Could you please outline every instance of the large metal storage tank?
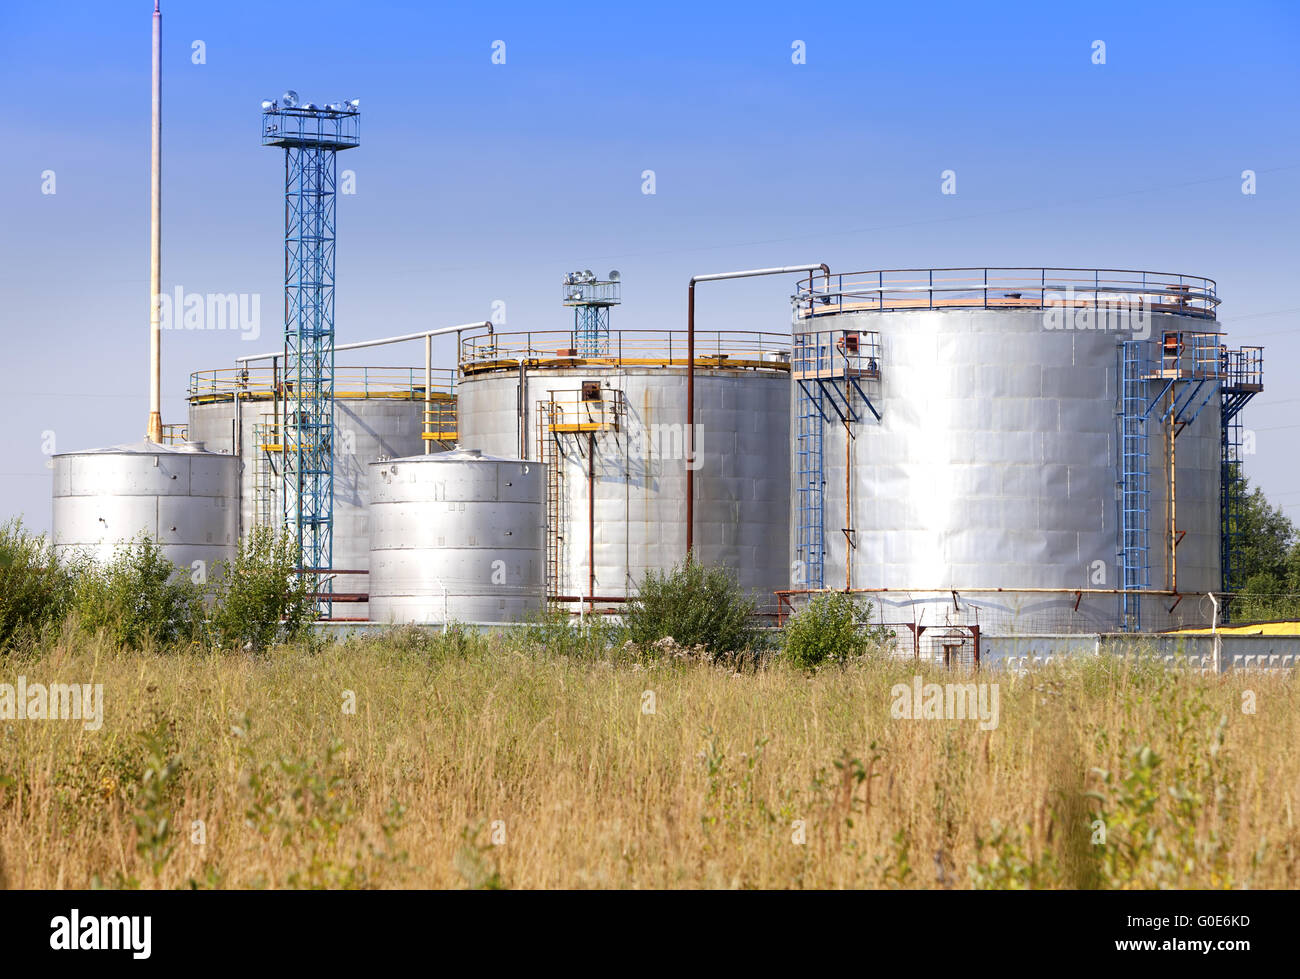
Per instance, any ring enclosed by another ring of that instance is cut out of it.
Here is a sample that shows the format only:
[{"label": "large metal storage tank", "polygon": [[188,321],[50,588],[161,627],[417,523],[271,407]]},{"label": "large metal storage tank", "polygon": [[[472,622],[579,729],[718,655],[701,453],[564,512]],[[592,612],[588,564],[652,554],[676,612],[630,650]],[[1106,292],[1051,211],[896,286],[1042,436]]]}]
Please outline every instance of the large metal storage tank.
[{"label": "large metal storage tank", "polygon": [[433,455],[397,459],[370,464],[370,610],[373,621],[396,623],[487,623],[524,621],[544,608],[545,467],[535,462],[491,457],[474,450],[456,450]]},{"label": "large metal storage tank", "polygon": [[[872,271],[806,280],[794,298],[795,361],[791,421],[796,483],[791,508],[792,588],[876,589],[877,615],[908,630],[956,624],[997,632],[1157,629],[1207,617],[1203,594],[1219,588],[1220,419],[1215,376],[1223,353],[1212,280],[1152,273],[1038,269]],[[1177,439],[1161,419],[1176,399]],[[1118,593],[1144,577],[1147,587],[1126,602]]]},{"label": "large metal storage tank", "polygon": [[208,575],[219,572],[219,562],[233,560],[237,538],[235,500],[235,461],[231,456],[205,451],[202,444],[188,443],[168,445],[145,442],[55,455],[53,459],[53,539],[56,552],[64,558],[82,554],[102,563],[111,562],[118,547],[144,534],[158,543],[164,556],[187,573],[198,569],[197,561]]},{"label": "large metal storage tank", "polygon": [[[611,331],[600,351],[580,353],[570,332],[470,336],[462,342],[458,392],[460,444],[497,455],[522,455],[549,465],[547,591],[575,609],[578,598],[624,598],[635,593],[648,570],[666,571],[683,561],[685,552],[686,338],[684,332]],[[788,582],[789,446],[789,336],[754,332],[698,333],[695,390],[697,409],[694,548],[702,563],[728,565],[764,607],[775,607],[774,592]]]},{"label": "large metal storage tank", "polygon": [[[368,465],[375,461],[424,453],[426,441],[436,453],[454,442],[455,405],[448,371],[439,371],[430,396],[434,405],[445,410],[447,418],[435,418],[430,427],[448,429],[446,441],[425,440],[424,369],[341,367],[335,371],[335,411],[333,565],[336,569],[365,572],[369,566],[368,504],[369,498]],[[282,510],[277,425],[282,419],[285,401],[276,399],[276,381],[271,369],[235,368],[196,372],[190,379],[188,435],[216,450],[241,456],[238,496],[240,534],[246,536],[259,525],[280,527]],[[368,593],[368,575],[336,575],[332,588],[336,595]],[[332,607],[333,618],[369,618],[367,603],[335,601]],[[236,395],[238,391],[239,437],[235,434]]]}]

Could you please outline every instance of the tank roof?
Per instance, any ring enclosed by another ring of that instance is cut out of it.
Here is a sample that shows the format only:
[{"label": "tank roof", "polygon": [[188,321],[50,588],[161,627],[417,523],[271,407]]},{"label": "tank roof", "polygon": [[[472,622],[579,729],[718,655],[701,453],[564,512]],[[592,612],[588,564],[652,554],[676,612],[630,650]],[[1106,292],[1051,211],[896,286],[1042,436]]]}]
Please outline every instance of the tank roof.
[{"label": "tank roof", "polygon": [[105,447],[54,453],[54,456],[93,455],[147,455],[170,454],[224,456],[229,454],[206,450],[204,442],[186,442],[171,444],[157,443],[147,440]]},{"label": "tank roof", "polygon": [[468,462],[503,463],[524,463],[530,460],[494,456],[485,454],[481,450],[457,447],[458,448],[441,452],[401,457],[371,462],[370,466],[386,465],[395,463]]}]

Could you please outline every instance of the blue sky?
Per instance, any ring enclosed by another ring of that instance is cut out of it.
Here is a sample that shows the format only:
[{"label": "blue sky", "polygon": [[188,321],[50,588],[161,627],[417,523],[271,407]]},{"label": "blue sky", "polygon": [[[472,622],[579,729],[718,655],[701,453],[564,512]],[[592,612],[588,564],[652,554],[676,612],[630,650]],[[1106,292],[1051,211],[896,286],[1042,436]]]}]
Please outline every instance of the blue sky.
[{"label": "blue sky", "polygon": [[[683,327],[686,280],[694,273],[817,261],[842,271],[919,266],[1080,266],[1184,272],[1216,278],[1232,342],[1266,344],[1266,390],[1244,416],[1258,443],[1247,474],[1300,520],[1300,391],[1289,381],[1300,362],[1297,221],[1300,216],[1300,14],[1294,4],[1148,4],[672,5],[493,5],[474,10],[420,3],[164,2],[164,291],[261,293],[264,336],[253,344],[228,331],[164,333],[164,420],[184,421],[187,375],[278,344],[282,257],[281,152],[259,146],[259,102],[292,87],[310,101],[362,98],[362,144],[339,161],[357,174],[357,194],[339,199],[337,319],[339,343],[489,317],[493,300],[505,301],[510,330],[564,328],[559,279],[570,268],[621,269],[625,296],[614,322],[638,328]],[[77,449],[140,439],[147,413],[150,2],[9,4],[0,30],[0,89],[6,93],[5,150],[0,159],[0,325],[7,355],[0,430],[0,516],[20,513],[37,529],[49,529],[49,475],[42,448]],[[701,291],[700,326],[786,330],[789,282],[760,280]],[[356,359],[352,363],[418,363],[419,345]],[[956,171],[957,195],[940,194],[940,173]],[[1257,194],[1241,193],[1244,169],[1257,172]],[[642,194],[642,170],[656,171],[656,194]],[[806,42],[806,65],[791,64],[793,41]],[[43,171],[55,171],[57,193],[42,194]],[[1106,64],[1092,63],[1093,41],[1106,42]],[[506,42],[506,64],[491,63],[495,40]],[[204,42],[206,64],[193,64],[193,41]]]}]

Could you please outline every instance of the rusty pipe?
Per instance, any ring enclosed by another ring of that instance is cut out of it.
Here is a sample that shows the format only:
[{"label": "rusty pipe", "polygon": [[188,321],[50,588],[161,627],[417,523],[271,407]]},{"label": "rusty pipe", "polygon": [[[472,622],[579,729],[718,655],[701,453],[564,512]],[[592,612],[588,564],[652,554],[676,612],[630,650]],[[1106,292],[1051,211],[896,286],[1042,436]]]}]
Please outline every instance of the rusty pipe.
[{"label": "rusty pipe", "polygon": [[594,549],[594,533],[595,529],[594,508],[595,476],[594,456],[595,452],[595,433],[591,431],[588,435],[588,532],[588,556],[589,584],[588,588],[589,604],[589,609],[594,611],[595,580]]}]

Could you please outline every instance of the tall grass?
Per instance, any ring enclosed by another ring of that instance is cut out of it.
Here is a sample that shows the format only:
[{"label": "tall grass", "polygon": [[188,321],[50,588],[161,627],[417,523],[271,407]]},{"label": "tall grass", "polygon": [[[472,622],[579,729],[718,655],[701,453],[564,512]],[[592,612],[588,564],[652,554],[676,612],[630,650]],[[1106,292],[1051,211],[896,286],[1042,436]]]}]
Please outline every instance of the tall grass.
[{"label": "tall grass", "polygon": [[[405,629],[385,638],[315,648],[276,646],[267,654],[131,652],[69,631],[36,651],[4,659],[2,681],[103,683],[107,707],[100,731],[69,721],[0,721],[0,884],[10,887],[885,887],[1294,887],[1300,884],[1300,702],[1291,678],[1253,674],[1210,677],[1121,660],[1092,660],[1018,676],[987,674],[967,679],[1000,683],[1000,724],[990,731],[969,720],[893,720],[890,690],[919,672],[913,663],[870,657],[812,673],[775,658],[742,673],[728,662],[627,657],[579,635],[568,655],[556,655],[541,627],[517,639]],[[921,669],[935,683],[958,678]]]}]

